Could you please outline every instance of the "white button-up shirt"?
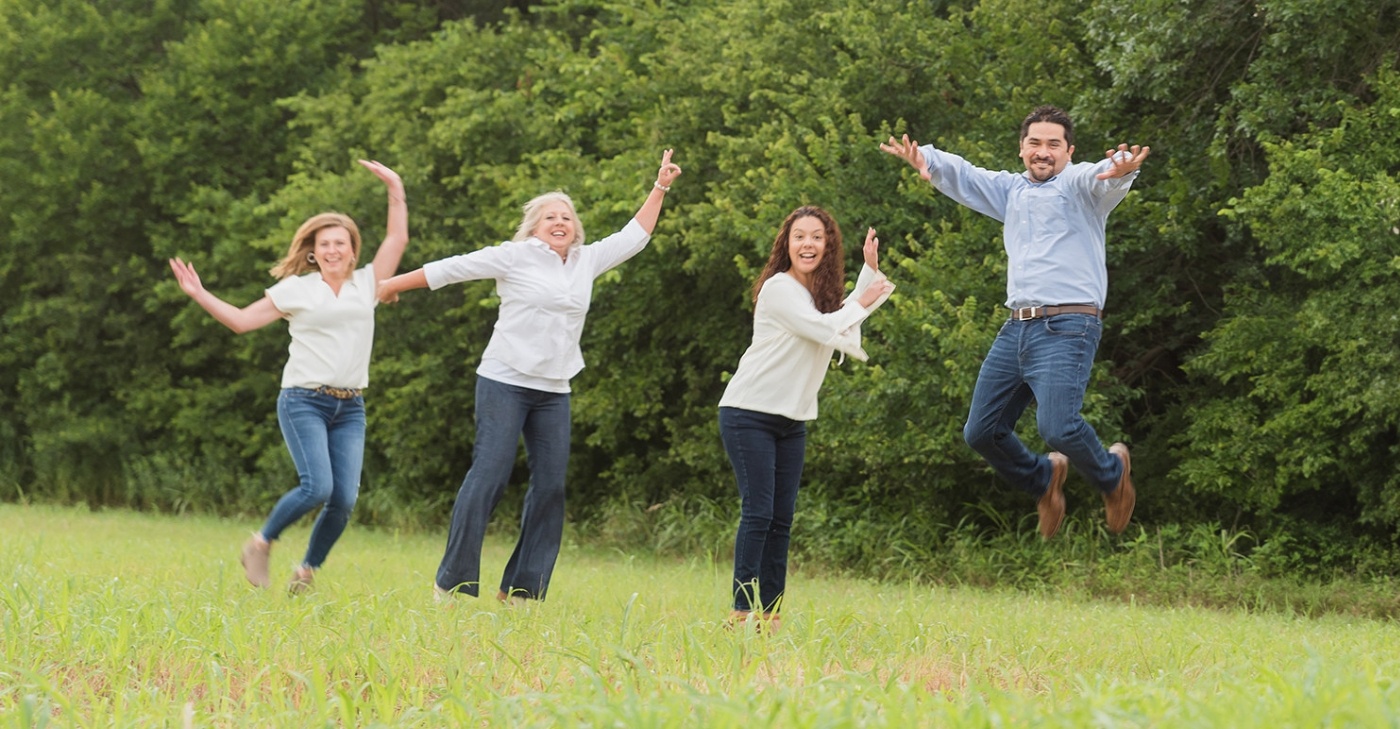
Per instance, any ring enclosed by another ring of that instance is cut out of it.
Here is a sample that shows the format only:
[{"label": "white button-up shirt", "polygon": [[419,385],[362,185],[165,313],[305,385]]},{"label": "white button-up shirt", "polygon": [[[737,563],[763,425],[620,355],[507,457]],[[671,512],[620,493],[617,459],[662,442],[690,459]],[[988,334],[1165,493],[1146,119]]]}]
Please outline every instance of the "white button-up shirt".
[{"label": "white button-up shirt", "polygon": [[501,305],[498,320],[477,371],[479,375],[508,384],[551,392],[569,393],[569,380],[585,367],[579,344],[595,279],[640,252],[651,237],[635,219],[618,232],[592,244],[573,246],[565,262],[547,243],[536,238],[505,243],[426,264],[423,268],[429,287],[434,290],[453,283],[494,278]]}]

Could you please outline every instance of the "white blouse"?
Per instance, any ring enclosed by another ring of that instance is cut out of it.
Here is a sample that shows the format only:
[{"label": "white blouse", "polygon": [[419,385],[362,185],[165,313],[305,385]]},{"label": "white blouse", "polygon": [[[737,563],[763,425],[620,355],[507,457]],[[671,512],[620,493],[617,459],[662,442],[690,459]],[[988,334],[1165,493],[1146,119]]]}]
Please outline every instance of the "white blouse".
[{"label": "white blouse", "polygon": [[318,272],[283,279],[264,291],[287,320],[291,342],[281,384],[281,388],[298,387],[313,389],[322,386],[345,388],[365,388],[368,384],[368,373],[374,333],[374,310],[377,305],[375,271],[369,264],[355,271],[336,294]]},{"label": "white blouse", "polygon": [[477,372],[482,376],[509,384],[550,392],[570,393],[569,380],[585,367],[579,344],[595,279],[640,252],[651,237],[634,218],[620,231],[593,244],[572,247],[565,262],[545,242],[535,238],[509,242],[426,264],[422,267],[429,287],[434,290],[450,284],[471,280],[494,279],[501,304],[497,322]]},{"label": "white blouse", "polygon": [[718,406],[739,408],[781,416],[800,421],[814,420],[818,414],[817,396],[834,351],[838,350],[861,361],[869,359],[861,347],[859,324],[888,299],[888,292],[866,309],[856,301],[870,285],[885,276],[863,265],[855,290],[837,311],[823,314],[817,309],[810,291],[788,273],[778,273],[763,284],[755,306],[753,339],[728,384]]}]

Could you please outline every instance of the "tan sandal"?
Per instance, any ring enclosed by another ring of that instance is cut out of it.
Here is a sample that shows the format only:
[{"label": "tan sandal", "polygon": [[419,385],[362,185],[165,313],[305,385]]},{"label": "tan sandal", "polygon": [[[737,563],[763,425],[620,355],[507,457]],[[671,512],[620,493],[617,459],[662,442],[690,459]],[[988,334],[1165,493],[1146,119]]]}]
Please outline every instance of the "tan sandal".
[{"label": "tan sandal", "polygon": [[293,575],[288,584],[288,592],[295,595],[304,594],[313,589],[314,585],[314,568],[303,565],[294,569]]}]

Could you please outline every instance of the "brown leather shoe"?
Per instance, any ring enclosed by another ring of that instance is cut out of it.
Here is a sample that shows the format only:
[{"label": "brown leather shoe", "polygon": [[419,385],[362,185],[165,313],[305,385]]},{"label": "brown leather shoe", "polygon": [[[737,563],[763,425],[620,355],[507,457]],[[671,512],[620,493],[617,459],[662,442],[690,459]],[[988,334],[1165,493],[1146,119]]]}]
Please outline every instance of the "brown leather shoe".
[{"label": "brown leather shoe", "polygon": [[1067,477],[1069,462],[1066,456],[1057,452],[1053,452],[1048,455],[1052,467],[1051,478],[1046,491],[1040,498],[1037,505],[1039,520],[1039,530],[1043,539],[1048,540],[1056,534],[1064,519],[1066,510],[1066,504],[1062,488]]},{"label": "brown leather shoe", "polygon": [[1113,491],[1103,495],[1106,508],[1108,530],[1114,534],[1118,534],[1124,531],[1131,517],[1135,504],[1135,491],[1131,478],[1131,461],[1128,447],[1119,441],[1107,449],[1121,460],[1123,469],[1117,488]]}]

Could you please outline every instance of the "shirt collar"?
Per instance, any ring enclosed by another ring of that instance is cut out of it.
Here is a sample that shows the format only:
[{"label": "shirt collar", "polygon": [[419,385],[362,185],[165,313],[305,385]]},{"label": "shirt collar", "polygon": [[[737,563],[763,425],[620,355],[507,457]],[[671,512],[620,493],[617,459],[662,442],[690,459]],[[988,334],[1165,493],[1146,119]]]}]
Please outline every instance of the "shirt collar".
[{"label": "shirt collar", "polygon": [[[550,244],[547,242],[534,236],[530,236],[525,241],[525,242],[545,249],[551,252],[555,251]],[[570,244],[569,251],[574,251],[582,247],[582,243],[575,241]]]}]

